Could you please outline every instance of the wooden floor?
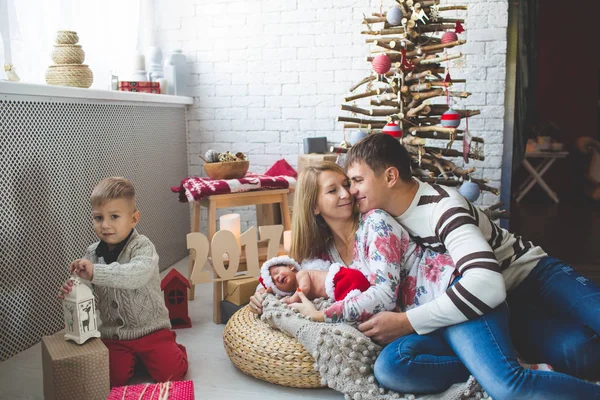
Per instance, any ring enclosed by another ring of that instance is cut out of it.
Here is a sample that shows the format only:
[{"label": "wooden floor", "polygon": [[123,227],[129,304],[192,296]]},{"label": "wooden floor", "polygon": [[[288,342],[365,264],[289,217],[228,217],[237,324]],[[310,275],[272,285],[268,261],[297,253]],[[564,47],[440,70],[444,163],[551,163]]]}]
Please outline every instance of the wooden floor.
[{"label": "wooden floor", "polygon": [[514,200],[511,206],[510,230],[521,235],[526,239],[543,248],[549,255],[563,260],[569,263],[582,274],[600,284],[600,202],[596,202],[582,195],[574,195],[560,194],[560,204],[553,203],[539,188],[534,188],[518,205]]},{"label": "wooden floor", "polygon": [[[308,390],[286,388],[260,381],[245,375],[233,366],[227,357],[222,344],[223,325],[212,324],[212,285],[198,285],[197,290],[197,299],[190,303],[190,315],[193,325],[190,329],[178,330],[178,341],[187,347],[190,361],[190,366],[187,378],[194,381],[196,399],[232,398],[265,400],[286,398],[290,400],[308,398],[331,399],[343,399],[342,395],[330,389]],[[600,283],[600,204],[582,197],[561,195],[561,203],[556,205],[542,193],[534,190],[519,204],[513,204],[511,210],[511,230],[541,246],[551,255],[569,262],[587,277]],[[0,399],[43,399],[40,344],[29,349],[0,364]],[[182,272],[187,271],[187,258],[175,265]]]}]

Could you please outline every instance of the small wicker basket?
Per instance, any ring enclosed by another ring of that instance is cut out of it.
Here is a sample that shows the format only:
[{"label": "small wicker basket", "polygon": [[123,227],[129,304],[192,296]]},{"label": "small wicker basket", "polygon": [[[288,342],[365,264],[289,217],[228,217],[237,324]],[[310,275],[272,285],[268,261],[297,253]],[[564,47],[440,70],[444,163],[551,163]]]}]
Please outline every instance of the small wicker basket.
[{"label": "small wicker basket", "polygon": [[60,45],[55,45],[53,50],[51,54],[52,59],[55,64],[82,64],[85,58],[85,54],[83,50],[80,45],[62,44]]},{"label": "small wicker basket", "polygon": [[87,65],[68,64],[64,65],[52,65],[47,69],[45,77],[47,84],[51,85],[89,88],[93,82],[93,74]]},{"label": "small wicker basket", "polygon": [[229,320],[223,332],[223,339],[225,350],[234,365],[246,374],[262,380],[288,387],[307,388],[317,388],[324,387],[321,383],[321,377],[318,372],[314,371],[314,359],[300,343],[280,331],[273,329],[263,321],[246,306],[235,313]]},{"label": "small wicker basket", "polygon": [[59,30],[57,33],[56,43],[59,44],[76,44],[79,40],[79,38],[76,32],[72,31],[63,30]]}]

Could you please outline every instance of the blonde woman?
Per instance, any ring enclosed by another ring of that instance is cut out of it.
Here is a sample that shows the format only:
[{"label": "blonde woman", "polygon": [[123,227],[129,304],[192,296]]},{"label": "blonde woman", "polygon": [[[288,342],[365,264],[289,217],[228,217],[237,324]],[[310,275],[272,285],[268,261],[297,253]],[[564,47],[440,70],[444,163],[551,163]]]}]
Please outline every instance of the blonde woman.
[{"label": "blonde woman", "polygon": [[[300,263],[317,258],[337,263],[362,272],[372,286],[357,296],[338,301],[324,311],[317,311],[310,302],[294,303],[293,307],[317,321],[332,322],[365,320],[379,312],[395,310],[399,303],[404,308],[427,302],[446,290],[452,278],[454,269],[446,255],[426,252],[410,239],[406,231],[388,214],[381,210],[374,210],[359,216],[353,197],[349,193],[349,181],[342,168],[332,162],[323,162],[306,168],[300,175],[295,195],[295,206],[292,224],[292,240],[291,257]],[[261,311],[260,296],[254,296],[250,306],[257,312]],[[418,268],[423,261],[431,268]],[[418,285],[425,289],[417,291],[412,289]],[[416,285],[404,285],[413,281]]]}]

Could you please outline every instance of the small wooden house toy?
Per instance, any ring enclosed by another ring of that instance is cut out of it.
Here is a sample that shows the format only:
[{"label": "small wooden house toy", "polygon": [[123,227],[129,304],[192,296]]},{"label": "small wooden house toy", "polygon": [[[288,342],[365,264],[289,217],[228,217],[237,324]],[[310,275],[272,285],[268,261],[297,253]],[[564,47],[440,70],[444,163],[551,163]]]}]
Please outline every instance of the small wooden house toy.
[{"label": "small wooden house toy", "polygon": [[65,323],[65,340],[72,340],[78,344],[84,344],[89,338],[96,337],[100,337],[101,335],[97,328],[96,321],[96,314],[95,299],[91,289],[86,285],[81,282],[78,276],[73,276],[69,279],[74,283],[71,292],[67,295],[63,301],[63,312]]},{"label": "small wooden house toy", "polygon": [[169,312],[169,317],[173,329],[184,328],[188,328],[192,326],[188,314],[188,288],[190,288],[190,283],[183,275],[173,268],[161,281],[161,289],[164,293],[165,304]]}]

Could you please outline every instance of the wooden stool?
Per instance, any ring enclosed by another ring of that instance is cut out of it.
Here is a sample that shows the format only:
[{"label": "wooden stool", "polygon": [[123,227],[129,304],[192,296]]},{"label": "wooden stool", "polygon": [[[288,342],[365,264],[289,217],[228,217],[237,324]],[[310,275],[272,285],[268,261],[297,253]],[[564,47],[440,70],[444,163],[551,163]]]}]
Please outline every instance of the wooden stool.
[{"label": "wooden stool", "polygon": [[[201,206],[208,207],[208,239],[210,244],[216,231],[216,212],[218,208],[226,208],[253,205],[276,204],[280,204],[281,217],[284,230],[291,230],[291,225],[288,202],[288,195],[291,189],[279,189],[275,190],[261,190],[208,196],[204,199],[194,202],[192,217],[192,232],[199,232],[200,219],[201,213]],[[220,304],[223,294],[223,282],[215,282],[213,289],[213,307],[215,311],[213,314],[213,319],[215,323],[221,323],[220,312]],[[189,299],[193,300],[195,296],[195,285],[192,284],[189,290]],[[194,259],[191,253],[190,255],[189,274],[190,277],[193,271]]]}]

